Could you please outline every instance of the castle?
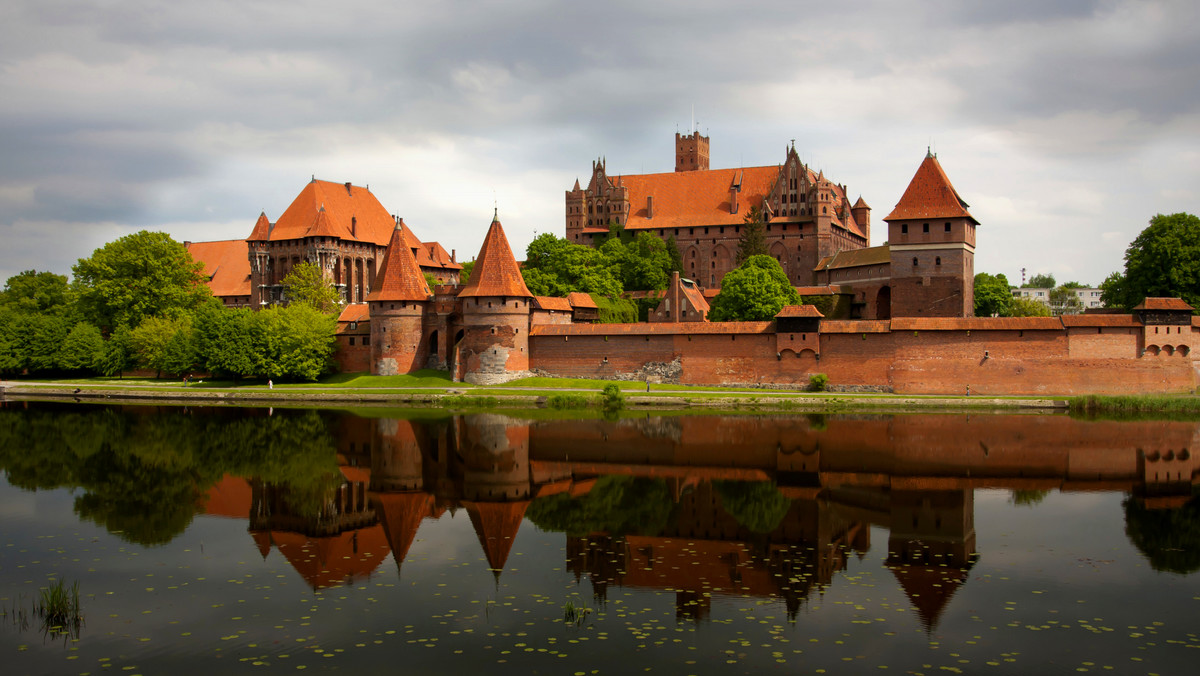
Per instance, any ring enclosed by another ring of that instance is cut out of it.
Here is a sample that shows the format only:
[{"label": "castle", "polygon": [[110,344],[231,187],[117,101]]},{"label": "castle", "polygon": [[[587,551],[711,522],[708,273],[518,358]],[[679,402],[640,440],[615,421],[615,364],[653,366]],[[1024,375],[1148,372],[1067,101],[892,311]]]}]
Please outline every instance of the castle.
[{"label": "castle", "polygon": [[[579,242],[601,234],[609,221],[637,230],[653,222],[657,234],[681,241],[686,271],[707,271],[711,282],[731,266],[743,208],[761,206],[772,251],[804,293],[823,293],[850,300],[850,319],[825,317],[812,306],[785,307],[772,322],[705,322],[706,303],[693,281],[676,276],[649,324],[594,324],[596,305],[585,293],[563,298],[534,297],[526,286],[499,219],[494,215],[466,285],[456,284],[460,266],[436,244],[422,244],[401,219],[391,218],[366,189],[313,180],[274,225],[261,215],[245,243],[248,269],[238,295],[257,305],[278,301],[281,277],[300,260],[316,261],[349,302],[339,321],[338,358],[341,369],[393,375],[430,367],[450,371],[455,380],[489,385],[536,373],[554,376],[756,386],[806,384],[812,374],[825,374],[836,390],[910,393],[1055,394],[1174,392],[1193,390],[1200,382],[1191,357],[1200,335],[1191,307],[1177,299],[1147,299],[1133,314],[1016,318],[972,318],[976,222],[935,156],[928,152],[896,206],[887,217],[889,244],[869,248],[869,209],[861,199],[850,207],[844,190],[800,163],[792,147],[783,166],[722,171],[708,170],[708,139],[695,134],[677,137],[677,173],[608,178],[602,161],[595,164],[589,188],[567,191],[568,235]],[[714,186],[727,182],[727,200],[715,204]],[[215,292],[221,266],[206,260]]]}]

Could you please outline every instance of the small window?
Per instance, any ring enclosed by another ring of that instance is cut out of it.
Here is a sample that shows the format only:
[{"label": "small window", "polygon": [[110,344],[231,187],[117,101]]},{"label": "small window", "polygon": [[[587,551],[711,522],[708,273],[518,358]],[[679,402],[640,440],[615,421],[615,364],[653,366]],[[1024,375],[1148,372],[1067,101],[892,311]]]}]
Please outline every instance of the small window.
[{"label": "small window", "polygon": [[355,337],[350,335],[349,340],[349,345],[354,347],[355,343]]},{"label": "small window", "polygon": [[912,260],[912,264],[914,268],[918,266],[918,258],[914,257]]},{"label": "small window", "polygon": [[908,228],[907,224],[902,224],[901,227],[901,233],[903,234],[907,234],[908,230]]},{"label": "small window", "polygon": [[369,346],[370,344],[370,340],[369,336],[363,336],[362,339],[361,344],[364,346]]},{"label": "small window", "polygon": [[927,223],[923,224],[923,233],[928,233],[929,231],[929,225],[930,224]]},{"label": "small window", "polygon": [[939,266],[941,265],[941,261],[940,257],[936,257],[935,260],[935,266]]},{"label": "small window", "polygon": [[951,232],[951,223],[947,221],[944,225],[944,231],[948,233],[949,232]]}]

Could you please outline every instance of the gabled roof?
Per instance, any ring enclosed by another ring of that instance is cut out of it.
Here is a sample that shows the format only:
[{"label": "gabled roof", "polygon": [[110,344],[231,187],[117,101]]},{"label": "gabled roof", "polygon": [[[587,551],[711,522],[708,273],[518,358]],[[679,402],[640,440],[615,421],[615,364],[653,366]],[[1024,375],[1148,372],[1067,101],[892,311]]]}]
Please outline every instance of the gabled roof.
[{"label": "gabled roof", "polygon": [[396,222],[392,236],[376,277],[373,288],[367,297],[366,301],[423,301],[428,299],[432,293],[412,253],[409,242],[406,236],[402,220]]},{"label": "gabled roof", "polygon": [[573,309],[570,301],[566,298],[554,297],[534,296],[534,304],[536,309],[551,311],[560,311],[569,312]]},{"label": "gabled roof", "polygon": [[[269,236],[271,241],[300,239],[311,235],[310,231],[316,225],[319,212],[323,208],[327,215],[328,227],[336,236],[353,241],[368,242],[382,246],[388,243],[395,224],[393,218],[370,191],[362,187],[324,181],[314,180],[307,185],[279,218]],[[252,237],[258,234],[257,224]]]},{"label": "gabled roof", "polygon": [[209,280],[207,284],[215,297],[247,296],[251,295],[249,248],[245,240],[224,240],[208,242],[192,242],[187,244],[186,248],[194,260],[201,262],[204,266],[204,273]]},{"label": "gabled roof", "polygon": [[260,212],[260,215],[250,235],[246,241],[268,241],[270,233],[270,223],[264,212]]},{"label": "gabled roof", "polygon": [[681,278],[680,281],[681,292],[695,311],[701,312],[706,315],[710,309],[710,305],[703,293],[691,280],[686,280]]},{"label": "gabled roof", "polygon": [[567,297],[568,300],[573,308],[579,308],[598,309],[598,306],[588,293],[581,292],[570,292]]},{"label": "gabled roof", "polygon": [[884,221],[914,219],[952,218],[965,217],[978,224],[967,210],[968,205],[956,191],[933,153],[928,153],[893,211],[884,220]]},{"label": "gabled roof", "polygon": [[821,318],[825,316],[813,305],[793,305],[791,306],[784,306],[776,316],[776,318]]},{"label": "gabled roof", "polygon": [[433,267],[457,270],[462,270],[462,265],[452,260],[450,254],[437,242],[427,242],[423,244],[422,255],[418,257],[418,263],[422,268]]},{"label": "gabled roof", "polygon": [[1190,312],[1195,309],[1180,298],[1168,297],[1148,297],[1132,309],[1137,310],[1149,310],[1153,311],[1158,310],[1185,311]]},{"label": "gabled roof", "polygon": [[842,250],[831,256],[826,256],[819,261],[815,270],[825,270],[884,264],[890,264],[890,246],[885,244],[880,246],[849,250]]},{"label": "gabled roof", "polygon": [[457,297],[532,297],[524,281],[498,218],[494,217],[480,250],[468,281]]},{"label": "gabled roof", "polygon": [[318,211],[314,220],[305,235],[307,237],[330,237],[346,239],[350,239],[348,231],[342,231],[335,227],[332,221],[329,217],[323,205]]},{"label": "gabled roof", "polygon": [[369,320],[369,306],[365,303],[347,304],[340,314],[337,321],[340,323],[351,322],[361,322]]}]

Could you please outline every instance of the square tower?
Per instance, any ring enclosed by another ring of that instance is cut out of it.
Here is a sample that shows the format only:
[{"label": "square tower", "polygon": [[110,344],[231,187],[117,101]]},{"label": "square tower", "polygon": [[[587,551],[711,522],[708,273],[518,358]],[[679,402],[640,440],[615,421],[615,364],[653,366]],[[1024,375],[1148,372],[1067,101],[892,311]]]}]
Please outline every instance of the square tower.
[{"label": "square tower", "polygon": [[675,172],[709,170],[709,137],[702,136],[697,131],[687,135],[680,135],[677,131],[676,135],[676,163]]}]

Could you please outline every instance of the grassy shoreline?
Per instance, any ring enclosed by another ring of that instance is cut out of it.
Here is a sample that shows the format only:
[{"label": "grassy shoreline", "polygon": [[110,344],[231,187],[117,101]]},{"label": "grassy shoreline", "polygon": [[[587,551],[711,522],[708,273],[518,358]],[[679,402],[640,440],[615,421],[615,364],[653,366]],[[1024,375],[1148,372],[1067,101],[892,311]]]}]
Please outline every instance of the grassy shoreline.
[{"label": "grassy shoreline", "polygon": [[869,411],[1067,411],[1066,397],[1018,397],[911,395],[879,393],[806,392],[801,388],[765,388],[664,384],[640,382],[533,377],[494,386],[480,386],[452,382],[444,372],[424,371],[398,377],[340,374],[315,383],[279,383],[271,387],[260,381],[199,380],[185,385],[180,381],[145,378],[107,378],[3,381],[4,399],[45,399],[71,401],[145,402],[214,405],[334,405],[432,407],[460,410],[504,408],[542,408],[566,411],[601,410],[604,406],[602,389],[615,384],[620,389],[624,410],[702,409],[707,410],[801,412]]}]

